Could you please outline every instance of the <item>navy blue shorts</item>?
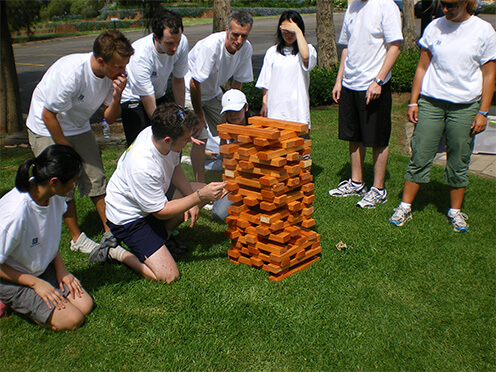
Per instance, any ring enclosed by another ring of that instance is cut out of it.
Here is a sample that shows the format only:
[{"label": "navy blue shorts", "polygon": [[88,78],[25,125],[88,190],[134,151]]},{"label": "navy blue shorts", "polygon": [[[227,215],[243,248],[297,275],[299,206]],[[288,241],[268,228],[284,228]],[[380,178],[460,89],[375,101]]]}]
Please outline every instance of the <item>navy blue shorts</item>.
[{"label": "navy blue shorts", "polygon": [[165,225],[166,220],[160,220],[152,215],[147,216],[123,225],[116,225],[107,220],[107,223],[112,233],[117,239],[119,241],[124,242],[135,256],[142,262],[153,255],[160,248],[165,245],[168,235]]},{"label": "navy blue shorts", "polygon": [[361,142],[364,147],[384,147],[388,146],[391,130],[391,110],[392,104],[391,83],[390,81],[382,87],[381,95],[378,99],[370,101],[368,105],[366,103],[366,91],[355,91],[343,87],[339,101],[339,139],[352,142]]}]

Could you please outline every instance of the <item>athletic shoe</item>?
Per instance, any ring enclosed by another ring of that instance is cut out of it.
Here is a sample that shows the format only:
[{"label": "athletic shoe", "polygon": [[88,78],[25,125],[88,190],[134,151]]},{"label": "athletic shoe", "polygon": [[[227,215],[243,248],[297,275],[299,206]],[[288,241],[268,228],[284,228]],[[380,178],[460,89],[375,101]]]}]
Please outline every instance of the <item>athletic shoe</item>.
[{"label": "athletic shoe", "polygon": [[213,208],[213,202],[211,202],[209,203],[204,205],[203,208],[204,209],[208,211],[211,211]]},{"label": "athletic shoe", "polygon": [[394,209],[394,213],[389,220],[389,223],[394,225],[397,226],[402,226],[407,222],[412,219],[411,209],[405,209],[400,206],[398,206],[398,207]]},{"label": "athletic shoe", "polygon": [[90,265],[101,264],[110,263],[112,259],[110,257],[108,254],[110,249],[110,247],[101,247],[99,246],[93,250],[89,255],[88,260],[88,264]]},{"label": "athletic shoe", "polygon": [[100,246],[92,240],[88,238],[84,232],[82,232],[76,242],[75,242],[71,240],[70,250],[78,252],[76,251],[78,251],[82,253],[87,254],[91,253],[96,248]]},{"label": "athletic shoe", "polygon": [[353,185],[351,179],[343,181],[338,185],[338,188],[330,190],[328,192],[330,196],[339,197],[344,197],[357,195],[359,196],[364,194],[368,191],[364,183],[357,187]]},{"label": "athletic shoe", "polygon": [[469,225],[465,222],[468,218],[468,216],[460,211],[457,211],[453,216],[447,215],[447,217],[449,221],[452,225],[455,232],[467,232],[469,229]]},{"label": "athletic shoe", "polygon": [[370,208],[368,209],[374,208],[378,205],[387,202],[387,193],[385,189],[381,192],[376,188],[372,186],[370,190],[356,205],[361,208]]}]

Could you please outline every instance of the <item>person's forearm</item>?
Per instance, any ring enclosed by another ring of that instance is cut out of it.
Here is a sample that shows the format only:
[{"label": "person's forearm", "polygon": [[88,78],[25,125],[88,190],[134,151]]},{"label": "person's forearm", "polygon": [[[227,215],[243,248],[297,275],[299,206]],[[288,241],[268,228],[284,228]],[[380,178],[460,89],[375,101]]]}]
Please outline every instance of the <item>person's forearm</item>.
[{"label": "person's forearm", "polygon": [[148,117],[151,119],[152,116],[156,108],[156,100],[155,95],[150,95],[148,96],[141,96],[140,99],[143,105],[143,107]]},{"label": "person's forearm", "polygon": [[70,145],[65,136],[59,122],[58,123],[57,114],[48,110],[44,107],[42,114],[42,119],[45,125],[50,133],[53,140],[56,144],[58,144],[70,146]]},{"label": "person's forearm", "polygon": [[384,80],[393,67],[401,51],[400,49],[401,41],[396,41],[388,44],[388,51],[382,66],[379,72],[376,77],[380,80]]},{"label": "person's forearm", "polygon": [[57,274],[66,274],[67,272],[67,270],[60,254],[60,252],[57,252],[57,254],[53,261],[55,271]]},{"label": "person's forearm", "polygon": [[172,89],[174,98],[174,102],[178,105],[184,107],[185,103],[185,87],[184,78],[178,78],[172,77]]},{"label": "person's forearm", "polygon": [[203,121],[204,123],[204,118],[203,111],[201,105],[201,84],[195,80],[191,78],[190,86],[190,90],[191,102],[195,113],[201,122]]},{"label": "person's forearm", "polygon": [[37,280],[41,280],[33,275],[21,272],[5,264],[0,264],[0,277],[11,282],[28,287],[33,288]]},{"label": "person's forearm", "polygon": [[173,174],[171,178],[171,183],[184,195],[188,195],[192,193],[193,191],[189,182],[184,172],[184,171],[180,165],[179,165],[175,167]]},{"label": "person's forearm", "polygon": [[296,33],[296,37],[298,48],[299,53],[302,59],[303,63],[306,69],[308,67],[309,55],[308,43],[307,42],[303,34],[300,29],[300,31]]},{"label": "person's forearm", "polygon": [[482,66],[483,81],[481,101],[480,102],[480,111],[489,111],[490,104],[493,98],[494,90],[495,86],[494,85],[496,73],[496,61],[489,61]]},{"label": "person's forearm", "polygon": [[113,124],[116,121],[120,114],[120,103],[117,99],[113,99],[108,107],[104,106],[104,117],[109,124]]},{"label": "person's forearm", "polygon": [[343,74],[344,76],[345,63],[347,56],[347,48],[345,47],[342,51],[340,63],[337,76],[336,77],[336,83],[342,84]]}]

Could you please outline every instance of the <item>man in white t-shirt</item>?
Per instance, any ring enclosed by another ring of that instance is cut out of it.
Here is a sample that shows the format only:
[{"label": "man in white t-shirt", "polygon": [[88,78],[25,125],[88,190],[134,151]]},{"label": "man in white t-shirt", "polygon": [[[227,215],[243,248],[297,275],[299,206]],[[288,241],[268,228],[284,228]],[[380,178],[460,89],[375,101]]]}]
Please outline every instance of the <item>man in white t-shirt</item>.
[{"label": "man in white t-shirt", "polygon": [[169,77],[171,77],[172,89],[175,103],[184,107],[185,97],[185,90],[184,77],[188,70],[188,56],[189,46],[187,38],[183,33],[183,25],[181,16],[173,12],[162,9],[155,14],[151,21],[152,33],[136,41],[132,45],[135,51],[127,67],[128,77],[128,83],[122,95],[121,104],[121,116],[128,147],[132,143],[142,129],[150,125],[150,119],[158,103],[164,101]]},{"label": "man in white t-shirt", "polygon": [[[83,171],[78,180],[78,187],[81,196],[89,196],[94,204],[106,232],[107,231],[104,200],[106,184],[106,180],[99,148],[92,132],[89,120],[92,114],[103,104],[104,117],[109,124],[113,124],[120,113],[120,99],[127,82],[125,70],[130,58],[134,51],[129,41],[119,30],[103,32],[95,40],[92,53],[67,55],[58,60],[50,67],[34,90],[26,123],[30,145],[36,157],[48,146],[55,143],[73,147],[83,159],[84,166]],[[89,253],[99,245],[87,237],[78,227],[75,199],[72,191],[68,196],[68,209],[63,218],[71,236],[71,250]]]},{"label": "man in white t-shirt", "polygon": [[[223,182],[214,182],[207,185],[198,183],[189,183],[180,165],[180,152],[191,139],[192,131],[198,125],[198,120],[192,111],[171,103],[162,103],[156,109],[151,119],[151,126],[144,129],[121,157],[107,187],[106,204],[107,222],[114,237],[106,235],[110,242],[115,242],[108,245],[104,242],[89,255],[89,263],[104,263],[114,260],[124,263],[143,276],[150,279],[170,283],[180,275],[172,254],[168,241],[173,230],[181,223],[190,219],[191,228],[199,217],[199,209],[207,203],[217,200],[225,194]],[[117,245],[117,241],[123,241],[131,251],[126,250]]]},{"label": "man in white t-shirt", "polygon": [[[221,103],[222,93],[221,86],[233,77],[232,89],[241,89],[243,83],[253,81],[252,60],[252,46],[247,40],[252,27],[253,21],[252,17],[245,11],[233,11],[228,15],[225,31],[213,34],[197,42],[189,55],[189,71],[185,78],[186,82],[186,95],[187,105],[191,105],[199,120],[200,129],[208,125],[212,135],[217,136],[217,126],[221,121]],[[207,130],[202,130],[193,141],[191,156],[194,174],[197,182],[204,182],[205,144],[207,137]]]},{"label": "man in white t-shirt", "polygon": [[[388,143],[391,131],[391,110],[392,100],[391,93],[390,72],[400,53],[400,47],[402,39],[401,18],[398,7],[392,0],[359,0],[352,3],[346,11],[340,36],[338,42],[344,46],[338,73],[333,91],[333,99],[339,103],[339,139],[348,141],[351,165],[351,178],[340,183],[337,188],[329,191],[330,196],[341,197],[359,195],[364,197],[356,205],[362,208],[372,208],[387,201],[384,182],[389,151]],[[373,148],[374,176],[373,185],[368,193],[363,178],[362,170],[367,146]]]}]

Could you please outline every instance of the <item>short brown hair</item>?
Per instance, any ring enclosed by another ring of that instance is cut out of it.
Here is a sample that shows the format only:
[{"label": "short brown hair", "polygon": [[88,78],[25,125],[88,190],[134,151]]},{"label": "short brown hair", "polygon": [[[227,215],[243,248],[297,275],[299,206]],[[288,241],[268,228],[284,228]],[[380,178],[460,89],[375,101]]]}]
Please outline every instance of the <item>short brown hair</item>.
[{"label": "short brown hair", "polygon": [[130,41],[118,30],[113,30],[111,31],[106,31],[99,35],[95,40],[93,46],[93,53],[96,59],[97,58],[101,57],[105,63],[108,63],[112,58],[115,53],[119,54],[122,57],[129,57],[134,54],[134,50],[131,45]]}]

